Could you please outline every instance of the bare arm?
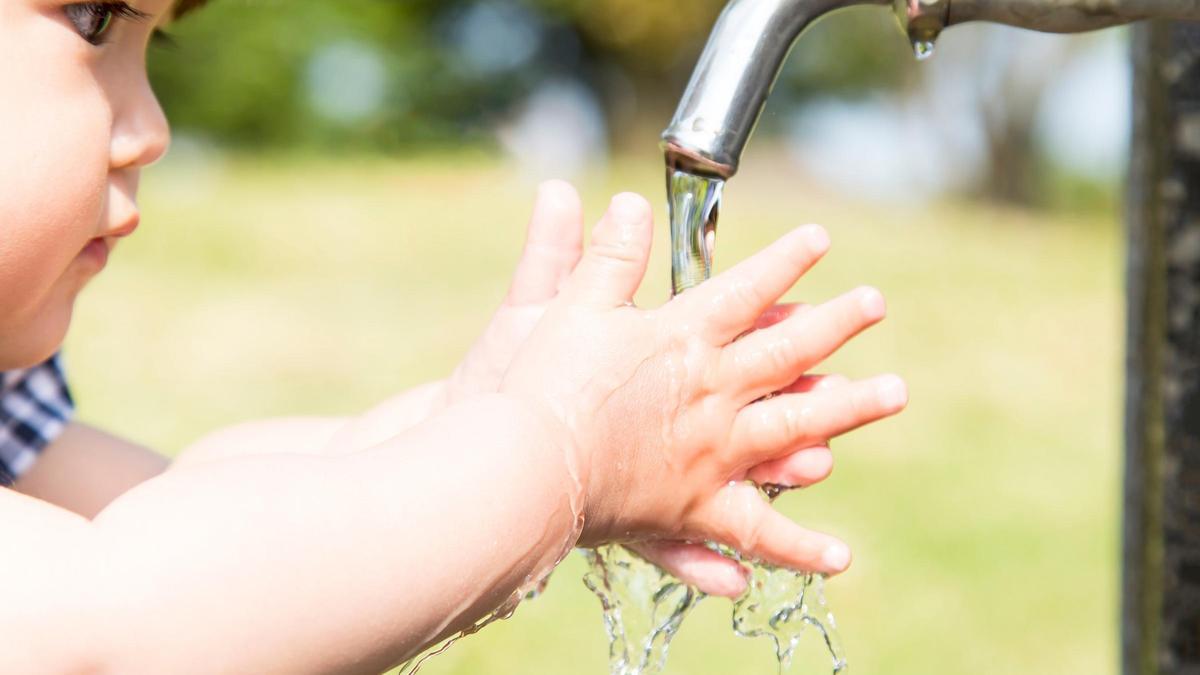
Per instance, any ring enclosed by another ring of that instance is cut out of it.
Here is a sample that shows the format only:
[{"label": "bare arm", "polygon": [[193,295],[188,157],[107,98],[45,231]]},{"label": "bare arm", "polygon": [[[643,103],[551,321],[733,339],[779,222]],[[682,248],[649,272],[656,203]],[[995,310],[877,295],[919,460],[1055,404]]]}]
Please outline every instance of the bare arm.
[{"label": "bare arm", "polygon": [[247,672],[381,672],[440,637],[470,624],[504,601],[531,575],[548,571],[577,536],[563,452],[541,419],[507,399],[494,395],[459,405],[383,446],[343,457],[272,455],[227,459],[163,474],[128,492],[91,522],[15,493],[0,491],[0,518],[8,544],[0,566],[8,590],[0,612],[0,629],[8,646],[0,652],[0,672],[99,671],[130,673]]},{"label": "bare arm", "polygon": [[18,492],[50,503],[87,518],[93,517],[120,495],[165,471],[168,465],[166,458],[143,447],[80,423],[71,423],[56,440],[47,447],[33,467],[19,479],[14,487]]},{"label": "bare arm", "polygon": [[14,486],[18,492],[44,501],[90,519],[117,498],[136,486],[168,470],[242,456],[273,454],[343,454],[371,447],[417,425],[445,407],[445,383],[440,381],[402,392],[358,418],[324,417],[295,417],[248,422],[212,433],[185,449],[173,463],[162,454],[82,423],[73,423],[45,450],[29,471],[22,475]]},{"label": "bare arm", "polygon": [[499,393],[464,400],[399,436],[368,449],[343,455],[268,454],[221,459],[162,474],[129,491],[90,521],[17,493],[0,491],[0,533],[7,545],[0,566],[7,594],[0,606],[0,672],[241,673],[377,673],[484,615],[551,568],[572,545],[652,539],[717,541],[766,562],[823,574],[839,573],[849,564],[849,550],[835,538],[807,530],[774,511],[745,480],[753,468],[899,411],[907,398],[902,381],[889,376],[849,383],[832,390],[791,393],[788,387],[857,333],[883,317],[882,297],[868,288],[849,293],[747,336],[756,319],[824,253],[829,241],[818,228],[799,228],[743,264],[657,310],[631,307],[631,299],[645,272],[650,240],[650,208],[643,200],[623,195],[594,232],[594,244],[505,376]]},{"label": "bare arm", "polygon": [[239,456],[284,453],[319,455],[344,454],[372,447],[413,427],[446,408],[446,382],[437,381],[405,391],[380,404],[363,415],[354,418],[332,417],[285,418],[250,422],[214,432],[185,449],[173,464],[173,469]]}]

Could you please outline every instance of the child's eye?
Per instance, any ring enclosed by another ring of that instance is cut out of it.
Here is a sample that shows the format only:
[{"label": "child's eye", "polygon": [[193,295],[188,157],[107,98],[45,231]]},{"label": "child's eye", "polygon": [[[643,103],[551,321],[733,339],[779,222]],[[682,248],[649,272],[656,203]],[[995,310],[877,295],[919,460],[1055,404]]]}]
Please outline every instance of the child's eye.
[{"label": "child's eye", "polygon": [[101,45],[116,19],[145,20],[148,14],[136,9],[125,2],[84,2],[65,5],[64,11],[80,36],[93,45]]}]

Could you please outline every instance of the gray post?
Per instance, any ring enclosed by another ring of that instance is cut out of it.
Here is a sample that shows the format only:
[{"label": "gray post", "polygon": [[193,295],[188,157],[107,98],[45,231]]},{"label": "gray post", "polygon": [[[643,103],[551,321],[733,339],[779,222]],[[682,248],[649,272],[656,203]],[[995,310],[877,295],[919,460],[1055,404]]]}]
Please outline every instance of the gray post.
[{"label": "gray post", "polygon": [[1200,25],[1160,22],[1134,28],[1134,130],[1128,205],[1128,333],[1126,415],[1126,461],[1122,635],[1123,675],[1200,674]]}]

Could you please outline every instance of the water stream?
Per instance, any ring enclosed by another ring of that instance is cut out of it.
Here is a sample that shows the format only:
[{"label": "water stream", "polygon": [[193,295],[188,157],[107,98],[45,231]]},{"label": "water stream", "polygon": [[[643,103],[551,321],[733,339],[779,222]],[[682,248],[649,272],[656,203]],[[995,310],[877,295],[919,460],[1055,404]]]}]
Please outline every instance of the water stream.
[{"label": "water stream", "polygon": [[[611,546],[585,553],[592,568],[584,581],[601,599],[606,630],[610,639],[610,675],[652,675],[664,669],[670,643],[687,615],[705,596],[621,546]],[[794,652],[805,629],[816,629],[825,646],[835,675],[846,673],[847,665],[834,618],[825,601],[823,577],[779,568],[747,560],[751,570],[748,592],[734,603],[732,622],[734,633],[744,637],[764,637],[772,640],[781,674],[792,670]],[[672,249],[672,287],[675,295],[707,280],[711,276],[716,230],[725,181],[669,168],[668,180]],[[762,486],[763,497],[772,501],[783,491],[777,486]],[[735,551],[713,546],[717,551],[740,560]]]},{"label": "water stream", "polygon": [[605,629],[609,639],[610,675],[648,675],[661,672],[665,666],[670,643],[687,614],[705,596],[621,545],[610,545],[594,550],[582,551],[589,563],[589,570],[583,581],[601,600]]}]

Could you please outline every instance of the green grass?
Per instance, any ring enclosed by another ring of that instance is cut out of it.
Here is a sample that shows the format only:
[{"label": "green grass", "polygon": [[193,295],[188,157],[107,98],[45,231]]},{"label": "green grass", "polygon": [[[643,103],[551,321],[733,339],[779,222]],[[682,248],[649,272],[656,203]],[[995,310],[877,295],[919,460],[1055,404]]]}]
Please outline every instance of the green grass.
[{"label": "green grass", "polygon": [[[781,500],[786,512],[813,527],[839,533],[853,543],[857,564],[828,588],[855,672],[905,675],[1112,673],[1116,672],[1120,433],[1121,258],[1117,223],[1098,215],[1072,218],[949,204],[930,208],[881,208],[851,203],[804,186],[792,171],[764,160],[752,164],[728,189],[717,264],[728,267],[796,224],[813,221],[827,225],[836,245],[830,259],[799,286],[796,297],[817,301],[864,282],[879,286],[890,299],[891,319],[846,349],[828,368],[852,375],[897,370],[910,382],[912,406],[906,415],[837,442],[838,470],[827,484]],[[351,413],[405,387],[444,375],[468,346],[504,293],[531,203],[532,187],[497,163],[471,155],[406,162],[218,162],[203,166],[170,164],[149,173],[144,190],[145,228],[118,249],[110,269],[83,298],[67,350],[83,417],[172,453],[214,428],[251,418],[284,414]],[[598,606],[580,583],[581,562],[573,558],[559,570],[545,597],[521,608],[516,618],[461,643],[422,672],[437,674],[605,673],[606,657]],[[727,601],[708,600],[683,628],[673,648],[670,674],[773,673],[768,646],[732,637]],[[658,158],[648,155],[618,164],[582,185],[591,222],[615,190],[634,190],[664,202]],[[667,252],[661,211],[657,250],[642,302],[655,304],[667,296]],[[829,672],[809,658],[792,672]]]}]

